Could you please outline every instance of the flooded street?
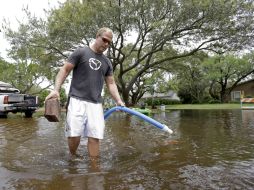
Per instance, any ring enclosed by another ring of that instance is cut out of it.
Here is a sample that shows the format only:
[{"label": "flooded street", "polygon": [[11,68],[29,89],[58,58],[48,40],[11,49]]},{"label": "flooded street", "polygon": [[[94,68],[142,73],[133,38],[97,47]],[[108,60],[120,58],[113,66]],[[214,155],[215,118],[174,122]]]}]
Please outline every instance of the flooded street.
[{"label": "flooded street", "polygon": [[169,135],[136,117],[121,113],[113,113],[106,122],[106,129],[105,138],[101,143],[101,155],[98,169],[94,169],[89,160],[86,145],[86,141],[83,137],[78,153],[85,157],[81,159],[71,160],[68,153],[67,141],[64,135],[64,125],[65,115],[62,113],[62,122],[56,123],[50,123],[43,117],[26,118],[16,115],[9,115],[7,119],[0,119],[0,189],[15,189],[54,190],[58,189],[65,190],[124,190],[129,189],[134,190],[201,189],[254,189],[254,110],[173,110],[152,115],[153,118],[167,125],[174,131],[174,135]]}]

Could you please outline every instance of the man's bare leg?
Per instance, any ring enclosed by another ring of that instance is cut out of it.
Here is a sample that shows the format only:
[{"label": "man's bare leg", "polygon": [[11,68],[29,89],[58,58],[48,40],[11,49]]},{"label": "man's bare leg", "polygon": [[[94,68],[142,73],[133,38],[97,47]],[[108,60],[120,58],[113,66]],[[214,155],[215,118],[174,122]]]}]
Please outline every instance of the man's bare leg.
[{"label": "man's bare leg", "polygon": [[80,138],[82,137],[79,136],[77,137],[68,137],[68,142],[69,150],[72,156],[73,155],[77,155],[76,152],[78,147],[80,143]]},{"label": "man's bare leg", "polygon": [[90,137],[88,137],[88,142],[87,147],[88,145],[88,151],[91,163],[91,169],[94,171],[99,171],[99,143],[99,139],[94,138]]},{"label": "man's bare leg", "polygon": [[90,157],[98,157],[99,155],[99,139],[94,138],[90,137],[88,137],[88,146],[87,144],[88,148],[88,152]]}]

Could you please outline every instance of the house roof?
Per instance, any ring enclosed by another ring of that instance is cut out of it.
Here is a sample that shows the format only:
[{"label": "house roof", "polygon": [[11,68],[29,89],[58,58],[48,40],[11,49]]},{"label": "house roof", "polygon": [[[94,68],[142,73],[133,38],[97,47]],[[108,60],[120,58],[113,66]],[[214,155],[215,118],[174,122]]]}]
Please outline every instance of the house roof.
[{"label": "house roof", "polygon": [[249,82],[253,82],[254,80],[254,79],[250,79],[250,80],[243,81],[238,84],[244,84]]},{"label": "house roof", "polygon": [[239,85],[236,86],[244,84],[251,82],[254,82],[254,79],[249,79],[251,80],[243,81],[237,84]]}]

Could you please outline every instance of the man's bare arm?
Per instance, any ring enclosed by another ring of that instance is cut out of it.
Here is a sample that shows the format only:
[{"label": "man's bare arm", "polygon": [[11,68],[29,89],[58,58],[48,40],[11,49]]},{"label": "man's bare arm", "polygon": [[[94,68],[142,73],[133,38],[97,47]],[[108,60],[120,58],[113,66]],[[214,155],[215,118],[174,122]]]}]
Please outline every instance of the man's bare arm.
[{"label": "man's bare arm", "polygon": [[60,69],[56,77],[54,89],[46,98],[45,100],[52,98],[58,98],[58,99],[60,98],[60,94],[59,94],[61,87],[61,86],[71,71],[73,70],[74,66],[74,65],[68,62],[65,62],[65,63]]},{"label": "man's bare arm", "polygon": [[113,76],[107,76],[105,80],[106,82],[107,88],[108,88],[110,93],[112,97],[115,101],[117,105],[124,106],[125,106],[124,102],[122,101],[117,88],[115,81]]}]

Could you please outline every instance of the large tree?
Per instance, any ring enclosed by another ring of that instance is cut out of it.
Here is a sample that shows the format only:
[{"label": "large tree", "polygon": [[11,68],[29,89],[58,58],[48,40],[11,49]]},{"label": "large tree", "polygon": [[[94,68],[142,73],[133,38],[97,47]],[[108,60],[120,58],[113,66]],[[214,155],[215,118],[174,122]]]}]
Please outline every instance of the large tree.
[{"label": "large tree", "polygon": [[254,59],[253,54],[250,54],[246,55],[241,58],[231,55],[219,55],[212,57],[203,62],[203,67],[206,72],[207,73],[205,78],[209,80],[210,82],[210,86],[209,91],[211,96],[214,97],[218,97],[218,98],[221,102],[225,102],[227,101],[226,97],[229,95],[233,88],[234,88],[242,81],[248,77],[254,74]]},{"label": "large tree", "polygon": [[[177,79],[178,93],[183,103],[191,103],[196,102],[200,103],[208,100],[211,98],[218,101],[222,102],[226,102],[228,96],[234,87],[241,82],[247,79],[252,78],[254,73],[254,69],[253,54],[247,54],[241,57],[231,54],[218,55],[214,56],[210,56],[200,53],[190,58],[182,59],[174,73]],[[208,97],[210,94],[210,98]]]},{"label": "large tree", "polygon": [[[50,64],[58,59],[54,56],[48,55],[44,47],[40,47],[40,42],[38,41],[43,39],[35,37],[42,32],[39,27],[35,30],[36,27],[35,20],[30,19],[30,23],[26,24],[21,22],[17,32],[8,27],[8,23],[6,22],[4,27],[7,37],[10,42],[11,47],[8,51],[9,60],[4,62],[4,64],[0,64],[0,80],[10,83],[15,87],[19,89],[22,93],[39,94],[42,90],[47,88],[53,84],[47,81],[52,81],[55,77],[55,72],[50,72],[53,70],[58,69]],[[43,23],[41,19],[40,28]],[[27,15],[32,18],[30,14]],[[45,87],[43,89],[41,84]],[[33,40],[36,41],[34,44]]]},{"label": "large tree", "polygon": [[96,0],[92,1],[67,0],[59,9],[53,10],[49,10],[47,21],[40,20],[29,15],[29,21],[28,25],[30,30],[28,39],[19,40],[19,32],[14,33],[12,30],[5,30],[10,41],[21,46],[25,44],[39,50],[41,54],[40,59],[43,59],[45,66],[57,66],[63,58],[66,58],[71,51],[80,45],[89,45],[90,41],[99,27],[106,26],[112,28],[115,34],[113,42],[107,54],[112,61],[116,76],[118,87],[126,104],[136,103],[138,98],[145,90],[141,90],[137,93],[131,93],[136,92],[137,86],[145,88],[147,73],[154,70],[164,64],[170,64],[174,63],[179,59],[191,56],[202,50],[222,53],[222,52],[245,48],[251,46],[253,43],[254,20],[253,15],[254,10],[252,2],[247,0],[231,0],[227,1],[221,0],[212,1],[202,0],[184,1],[186,0],[127,0],[123,1],[119,0],[103,1]]},{"label": "large tree", "polygon": [[186,58],[181,60],[181,63],[179,63],[177,69],[175,69],[174,76],[175,76],[177,80],[176,81],[178,89],[178,95],[183,103],[200,103],[204,102],[208,94],[207,94],[206,90],[210,81],[206,78],[207,72],[205,73],[203,68],[202,65],[203,61],[207,59],[208,55],[202,52],[198,53],[197,52],[194,56]]}]

